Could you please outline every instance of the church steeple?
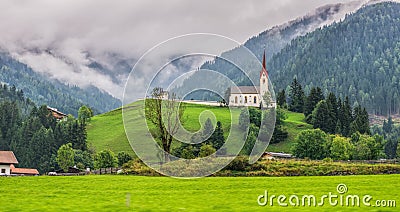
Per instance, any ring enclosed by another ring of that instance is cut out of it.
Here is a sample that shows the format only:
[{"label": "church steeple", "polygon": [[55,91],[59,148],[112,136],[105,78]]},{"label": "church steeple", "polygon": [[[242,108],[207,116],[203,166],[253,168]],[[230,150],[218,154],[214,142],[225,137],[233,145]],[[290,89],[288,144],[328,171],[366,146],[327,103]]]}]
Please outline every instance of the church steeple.
[{"label": "church steeple", "polygon": [[269,84],[268,80],[269,80],[268,72],[266,68],[266,61],[265,52],[264,50],[263,59],[262,66],[263,66],[261,71],[260,72],[260,82],[259,93],[259,97],[261,102],[265,102],[263,100],[265,94],[269,92]]},{"label": "church steeple", "polygon": [[263,60],[262,65],[262,69],[260,73],[260,79],[263,75],[263,72],[267,78],[268,76],[268,72],[266,68],[266,60],[265,51],[264,49]]}]

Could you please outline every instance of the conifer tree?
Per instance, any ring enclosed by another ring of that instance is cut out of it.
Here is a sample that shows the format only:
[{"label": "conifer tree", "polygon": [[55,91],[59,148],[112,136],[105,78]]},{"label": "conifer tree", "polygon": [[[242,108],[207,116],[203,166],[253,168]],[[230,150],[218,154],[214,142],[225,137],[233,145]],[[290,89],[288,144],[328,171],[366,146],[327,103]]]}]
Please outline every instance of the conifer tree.
[{"label": "conifer tree", "polygon": [[282,107],[280,108],[285,108],[287,105],[286,98],[286,94],[284,89],[282,89],[278,94],[277,98],[277,102],[278,106]]},{"label": "conifer tree", "polygon": [[310,93],[307,97],[305,103],[304,109],[304,113],[305,117],[311,115],[314,109],[318,103],[319,102],[324,99],[324,97],[322,91],[320,87],[312,87]]},{"label": "conifer tree", "polygon": [[211,141],[212,147],[216,149],[216,150],[220,149],[223,145],[225,141],[224,137],[223,133],[224,134],[222,127],[222,125],[220,121],[218,121],[216,127],[216,128],[212,136],[210,137],[212,138]]},{"label": "conifer tree", "polygon": [[324,131],[325,132],[329,132],[330,129],[328,123],[330,122],[329,118],[330,119],[328,106],[325,100],[323,100],[319,102],[315,108],[312,114],[312,122],[314,129],[317,129],[318,128]]},{"label": "conifer tree", "polygon": [[304,99],[305,97],[304,92],[301,85],[298,82],[297,78],[294,78],[294,79],[290,87],[290,99],[289,110],[295,112],[302,113],[304,108]]},{"label": "conifer tree", "polygon": [[353,120],[352,110],[350,104],[349,98],[347,96],[342,104],[341,109],[342,110],[338,112],[341,114],[340,118],[341,126],[342,124],[341,134],[346,137],[348,137],[351,135],[350,132],[350,126]]},{"label": "conifer tree", "polygon": [[332,93],[329,93],[329,94],[326,100],[330,117],[328,121],[330,122],[328,123],[329,133],[333,134],[336,132],[338,125],[338,109],[336,96]]}]

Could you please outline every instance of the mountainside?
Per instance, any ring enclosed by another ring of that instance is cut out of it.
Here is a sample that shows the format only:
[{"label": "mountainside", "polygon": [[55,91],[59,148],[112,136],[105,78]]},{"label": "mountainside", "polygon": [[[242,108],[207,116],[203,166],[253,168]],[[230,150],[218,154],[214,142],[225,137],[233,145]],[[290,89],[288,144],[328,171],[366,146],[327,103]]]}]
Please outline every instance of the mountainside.
[{"label": "mountainside", "polygon": [[[248,48],[261,62],[263,53],[265,51],[267,61],[270,61],[273,55],[279,52],[294,39],[300,36],[302,36],[321,27],[343,19],[345,15],[354,11],[361,7],[364,3],[364,1],[356,1],[352,2],[328,5],[318,8],[313,12],[305,16],[260,33],[260,34],[253,37],[244,43],[244,47]],[[233,65],[223,59],[217,58],[213,61],[206,62],[199,68],[204,69],[213,70],[225,74],[238,85],[251,85],[250,81],[247,78],[240,70]],[[231,59],[236,62],[242,63],[242,66],[254,71],[250,73],[250,78],[258,75],[260,69],[253,70],[253,67],[246,66],[246,61],[241,61],[241,57],[243,52],[243,47],[241,46],[221,54],[222,58]],[[220,100],[212,94],[202,91],[200,92],[195,92],[185,98],[187,99]],[[186,82],[188,86],[192,85],[194,83]],[[202,77],[194,77],[194,79],[198,80]]]},{"label": "mountainside", "polygon": [[400,112],[400,15],[400,3],[387,2],[364,7],[354,14],[348,15],[343,22],[335,23],[330,26],[320,29],[294,40],[279,53],[270,60],[268,67],[276,90],[285,88],[292,81],[293,77],[297,77],[299,82],[306,86],[306,92],[313,86],[319,86],[325,91],[333,91],[343,98],[348,95],[353,102],[366,106],[370,113],[381,115],[396,114]]},{"label": "mountainside", "polygon": [[91,106],[96,113],[105,112],[118,107],[121,105],[120,101],[103,91],[93,86],[89,86],[85,88],[80,88],[76,86],[69,86],[57,80],[52,80],[44,75],[37,73],[25,64],[22,63],[14,59],[5,53],[0,53],[0,82],[7,84],[10,86],[15,85],[17,89],[22,90],[26,96],[30,98],[34,102],[39,105],[46,104],[52,107],[54,107],[65,113],[77,115],[78,108],[84,104]]}]

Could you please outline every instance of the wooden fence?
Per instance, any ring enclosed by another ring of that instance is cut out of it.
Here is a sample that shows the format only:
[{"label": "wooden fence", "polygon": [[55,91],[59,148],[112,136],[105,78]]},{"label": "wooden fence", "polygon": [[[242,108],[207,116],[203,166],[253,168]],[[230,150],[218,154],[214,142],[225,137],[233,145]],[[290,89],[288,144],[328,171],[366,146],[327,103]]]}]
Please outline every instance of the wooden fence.
[{"label": "wooden fence", "polygon": [[92,174],[96,174],[100,175],[107,174],[117,174],[118,171],[122,169],[120,168],[101,168],[97,170],[93,170],[89,173]]}]

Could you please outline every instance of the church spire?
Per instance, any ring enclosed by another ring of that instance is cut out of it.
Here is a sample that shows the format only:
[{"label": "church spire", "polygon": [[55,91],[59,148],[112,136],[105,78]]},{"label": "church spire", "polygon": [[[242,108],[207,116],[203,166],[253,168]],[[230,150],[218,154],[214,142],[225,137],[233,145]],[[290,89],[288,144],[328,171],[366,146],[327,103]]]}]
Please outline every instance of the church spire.
[{"label": "church spire", "polygon": [[264,51],[263,58],[262,66],[263,66],[261,71],[260,74],[260,78],[264,72],[265,74],[268,78],[268,72],[266,68],[266,62],[265,49]]},{"label": "church spire", "polygon": [[263,68],[264,69],[266,70],[266,62],[265,55],[265,51],[264,49],[263,60],[263,64],[262,62]]}]

